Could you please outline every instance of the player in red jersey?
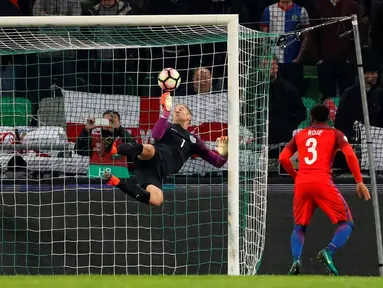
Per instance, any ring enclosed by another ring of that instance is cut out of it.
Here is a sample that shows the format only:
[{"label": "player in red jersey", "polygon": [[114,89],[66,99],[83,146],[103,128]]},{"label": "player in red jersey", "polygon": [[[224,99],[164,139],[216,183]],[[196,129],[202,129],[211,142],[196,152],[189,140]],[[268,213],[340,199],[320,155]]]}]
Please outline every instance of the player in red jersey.
[{"label": "player in red jersey", "polygon": [[[329,246],[319,252],[317,257],[319,261],[324,263],[332,275],[338,275],[331,256],[346,243],[353,230],[353,220],[348,205],[339,191],[334,184],[332,178],[332,163],[336,152],[340,149],[344,154],[348,165],[357,183],[357,192],[359,197],[363,196],[365,200],[370,200],[370,194],[363,182],[358,160],[345,135],[338,130],[326,125],[330,112],[326,105],[318,104],[311,109],[311,126],[298,132],[280,154],[279,161],[284,168],[293,178],[295,182],[293,208],[295,226],[291,238],[291,246],[293,258],[293,264],[288,275],[298,275],[302,266],[300,259],[302,252],[306,228],[310,223],[314,211],[318,207],[327,214],[333,224],[339,225]],[[290,158],[298,151],[299,168],[297,172],[294,168]]]}]

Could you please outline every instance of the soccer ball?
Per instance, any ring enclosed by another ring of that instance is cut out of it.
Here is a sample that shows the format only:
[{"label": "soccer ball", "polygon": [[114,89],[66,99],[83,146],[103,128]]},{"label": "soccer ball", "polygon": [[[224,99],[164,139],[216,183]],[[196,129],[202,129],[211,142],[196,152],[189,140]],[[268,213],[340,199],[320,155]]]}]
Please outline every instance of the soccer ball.
[{"label": "soccer ball", "polygon": [[158,80],[158,84],[161,89],[165,91],[172,91],[178,88],[180,84],[181,80],[180,73],[179,75],[178,71],[172,68],[166,68],[160,72],[157,79]]}]

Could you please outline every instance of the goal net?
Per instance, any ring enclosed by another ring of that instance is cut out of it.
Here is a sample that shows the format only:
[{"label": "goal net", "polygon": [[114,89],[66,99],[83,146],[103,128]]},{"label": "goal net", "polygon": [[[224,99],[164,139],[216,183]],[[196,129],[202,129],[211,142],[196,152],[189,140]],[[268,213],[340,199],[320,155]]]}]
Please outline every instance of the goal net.
[{"label": "goal net", "polygon": [[[267,180],[267,118],[269,71],[276,36],[262,33],[238,25],[236,16],[194,16],[181,16],[77,17],[30,17],[0,19],[1,90],[0,145],[2,192],[0,198],[0,251],[0,271],[4,274],[249,274],[257,273],[265,243]],[[174,103],[186,103],[194,113],[190,129],[213,149],[217,137],[229,135],[229,163],[219,170],[197,157],[190,158],[178,173],[163,180],[164,202],[160,207],[152,208],[134,201],[120,191],[102,184],[100,177],[105,170],[121,178],[135,177],[135,166],[122,157],[110,155],[106,143],[127,131],[141,143],[152,143],[151,131],[160,114],[159,98],[162,92],[157,84],[157,74],[166,67],[176,68],[182,79],[180,87],[172,93]],[[112,117],[116,130],[121,123],[122,132],[95,127],[87,130],[86,119]]]}]

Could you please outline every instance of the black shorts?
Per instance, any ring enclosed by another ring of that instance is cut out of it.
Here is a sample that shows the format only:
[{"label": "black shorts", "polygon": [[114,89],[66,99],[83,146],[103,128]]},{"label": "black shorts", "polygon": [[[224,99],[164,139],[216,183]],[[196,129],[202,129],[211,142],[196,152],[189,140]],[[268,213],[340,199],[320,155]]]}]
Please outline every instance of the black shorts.
[{"label": "black shorts", "polygon": [[155,155],[149,160],[141,160],[137,158],[134,161],[136,165],[135,173],[138,184],[145,190],[148,185],[153,185],[162,190],[162,176],[161,178],[162,172],[161,167],[162,159],[161,154],[156,151]]}]

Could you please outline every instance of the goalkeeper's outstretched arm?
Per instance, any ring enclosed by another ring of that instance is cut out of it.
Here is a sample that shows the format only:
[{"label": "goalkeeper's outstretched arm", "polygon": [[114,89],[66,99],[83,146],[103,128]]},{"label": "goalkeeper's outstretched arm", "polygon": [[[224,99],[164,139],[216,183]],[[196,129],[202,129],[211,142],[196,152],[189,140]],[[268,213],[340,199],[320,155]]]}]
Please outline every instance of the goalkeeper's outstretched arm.
[{"label": "goalkeeper's outstretched arm", "polygon": [[162,138],[166,131],[170,126],[170,124],[168,120],[168,117],[164,117],[163,114],[157,121],[152,131],[152,135],[155,140],[158,140]]},{"label": "goalkeeper's outstretched arm", "polygon": [[216,139],[216,146],[214,150],[210,150],[203,141],[198,138],[197,139],[197,144],[199,148],[198,155],[203,159],[212,165],[218,168],[221,168],[227,162],[228,156],[228,139],[225,135]]},{"label": "goalkeeper's outstretched arm", "polygon": [[168,93],[164,93],[161,97],[161,105],[163,109],[163,111],[162,115],[158,120],[155,125],[152,132],[152,135],[155,140],[158,140],[162,138],[166,131],[170,126],[168,119],[170,115],[172,107],[172,98],[170,97],[170,93],[166,92]]}]

